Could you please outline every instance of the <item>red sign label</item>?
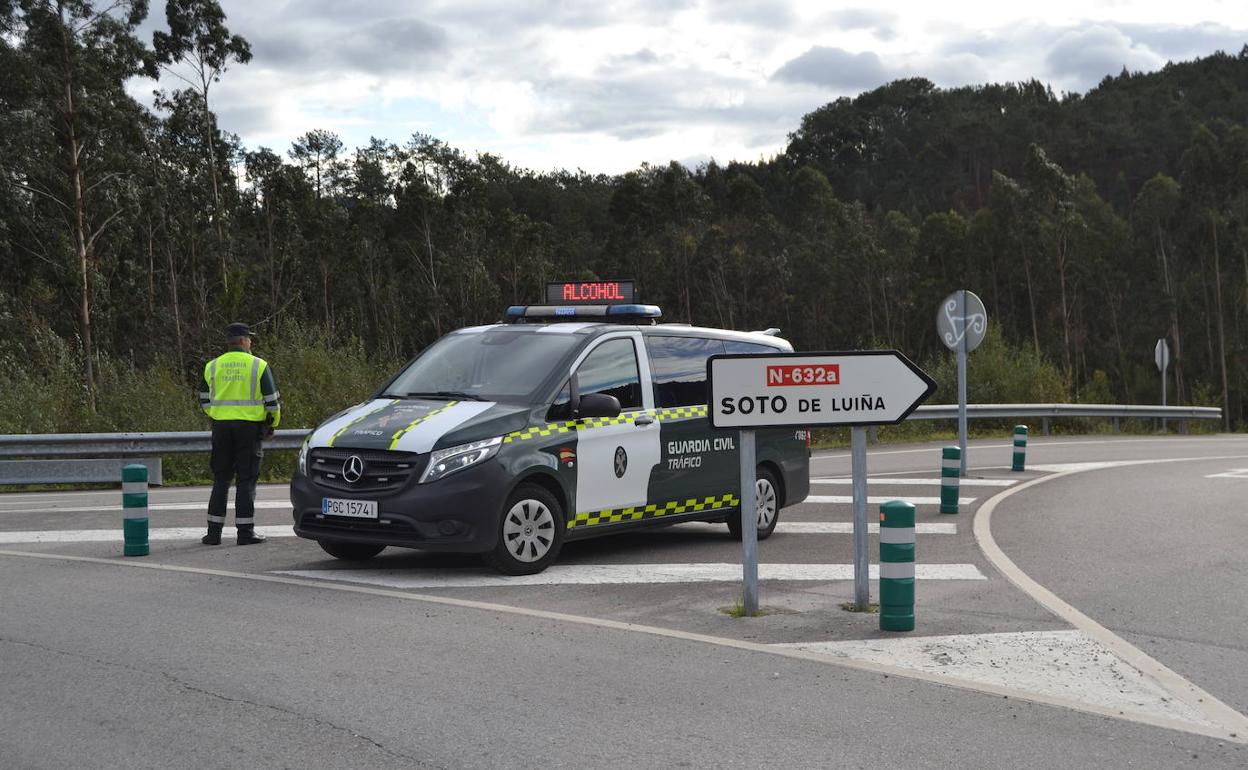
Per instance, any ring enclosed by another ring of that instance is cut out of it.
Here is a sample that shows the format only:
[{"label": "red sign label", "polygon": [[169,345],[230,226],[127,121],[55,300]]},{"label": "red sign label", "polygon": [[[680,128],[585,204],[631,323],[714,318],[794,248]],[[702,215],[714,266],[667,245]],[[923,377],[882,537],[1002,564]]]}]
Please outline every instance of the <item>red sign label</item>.
[{"label": "red sign label", "polygon": [[574,304],[587,303],[608,304],[631,303],[635,301],[635,287],[633,281],[572,281],[548,284],[546,301],[550,304]]},{"label": "red sign label", "polygon": [[766,371],[766,386],[807,386],[840,385],[840,364],[818,364],[816,365],[768,365]]},{"label": "red sign label", "polygon": [[624,299],[618,283],[612,282],[605,283],[572,283],[564,284],[561,297],[566,301],[608,301],[615,300],[619,301]]}]

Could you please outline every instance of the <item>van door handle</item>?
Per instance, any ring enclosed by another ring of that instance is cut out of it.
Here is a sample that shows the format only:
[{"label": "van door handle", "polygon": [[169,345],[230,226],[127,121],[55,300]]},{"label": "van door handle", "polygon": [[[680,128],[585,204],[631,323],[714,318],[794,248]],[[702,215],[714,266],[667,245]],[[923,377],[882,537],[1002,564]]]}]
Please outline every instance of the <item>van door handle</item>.
[{"label": "van door handle", "polygon": [[635,418],[634,423],[636,426],[643,427],[654,424],[655,421],[654,417],[648,414],[642,414]]}]

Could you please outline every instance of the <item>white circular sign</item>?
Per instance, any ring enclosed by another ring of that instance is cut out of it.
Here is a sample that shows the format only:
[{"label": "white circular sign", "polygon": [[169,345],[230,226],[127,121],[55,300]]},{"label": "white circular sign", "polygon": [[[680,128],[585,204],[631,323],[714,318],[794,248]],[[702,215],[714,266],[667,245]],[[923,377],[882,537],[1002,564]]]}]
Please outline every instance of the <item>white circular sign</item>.
[{"label": "white circular sign", "polygon": [[956,350],[965,338],[965,350],[971,351],[977,348],[986,334],[987,324],[986,310],[980,298],[971,291],[959,290],[948,295],[941,303],[937,316],[937,329],[943,343],[951,350]]}]

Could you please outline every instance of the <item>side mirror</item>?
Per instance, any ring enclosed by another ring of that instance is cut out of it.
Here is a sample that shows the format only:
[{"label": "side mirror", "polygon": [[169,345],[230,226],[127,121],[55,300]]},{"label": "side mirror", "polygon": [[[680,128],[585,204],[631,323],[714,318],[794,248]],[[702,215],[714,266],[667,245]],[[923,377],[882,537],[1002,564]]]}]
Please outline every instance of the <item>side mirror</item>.
[{"label": "side mirror", "polygon": [[579,407],[574,413],[576,418],[609,418],[618,416],[621,411],[621,406],[617,398],[608,394],[592,393],[579,397]]}]

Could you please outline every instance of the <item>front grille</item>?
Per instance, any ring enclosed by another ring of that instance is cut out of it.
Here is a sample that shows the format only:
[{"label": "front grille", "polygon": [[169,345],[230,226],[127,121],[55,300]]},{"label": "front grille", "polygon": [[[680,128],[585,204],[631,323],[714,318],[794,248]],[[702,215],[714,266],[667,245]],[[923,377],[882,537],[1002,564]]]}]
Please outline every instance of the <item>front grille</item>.
[{"label": "front grille", "polygon": [[[427,454],[382,450],[368,450],[345,448],[316,448],[311,451],[309,461],[309,475],[316,484],[324,488],[341,492],[384,494],[399,490],[411,479],[422,473],[428,460]],[[354,483],[347,481],[343,476],[344,464],[351,456],[358,456],[363,462],[364,468],[362,477]]]}]

